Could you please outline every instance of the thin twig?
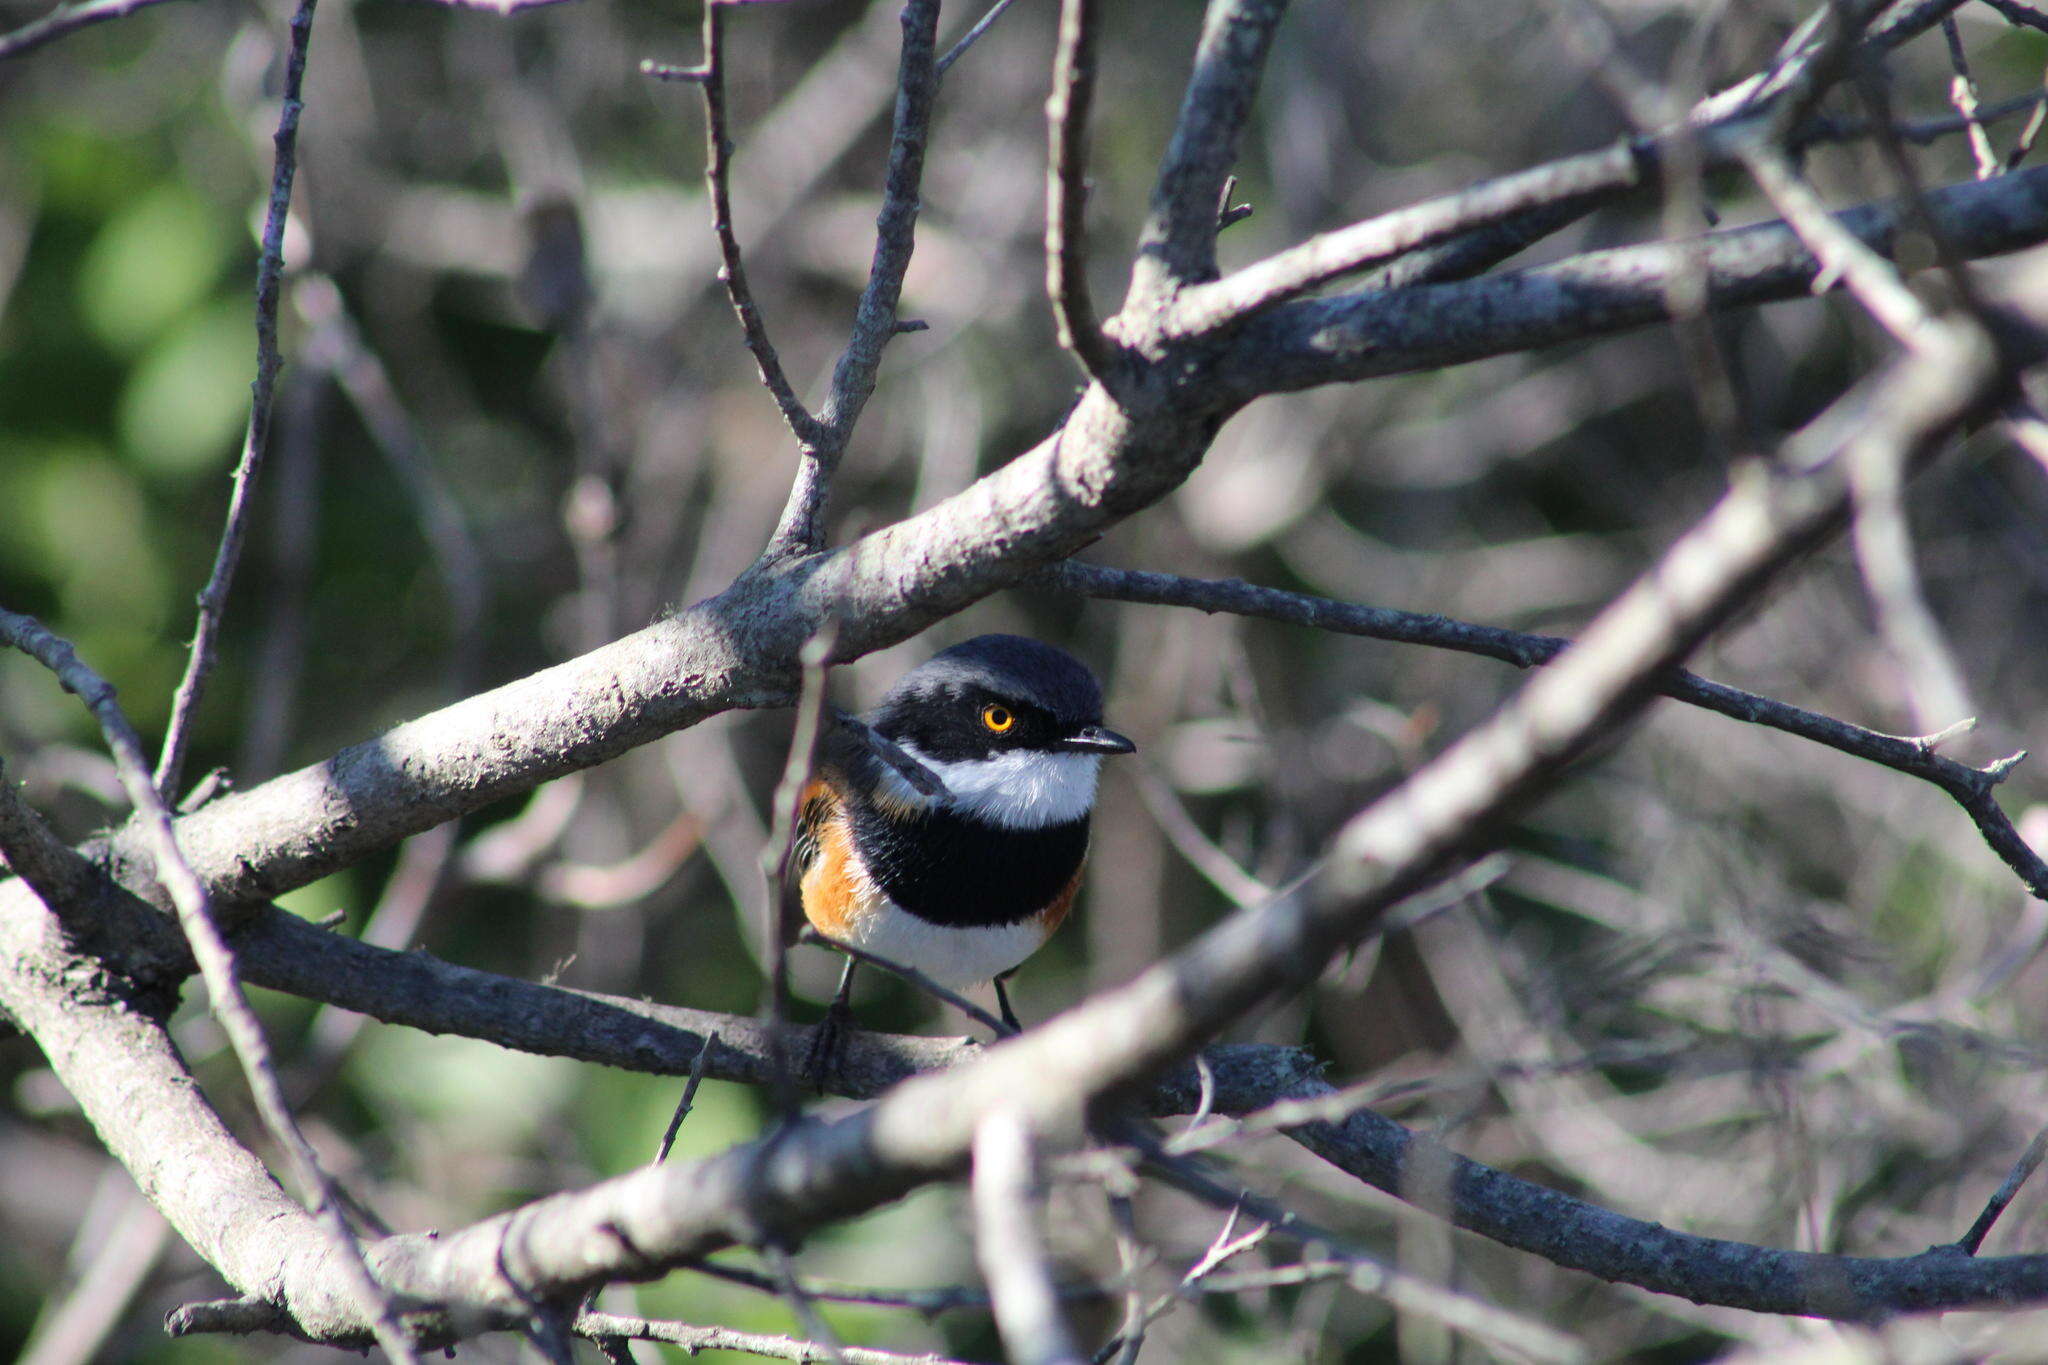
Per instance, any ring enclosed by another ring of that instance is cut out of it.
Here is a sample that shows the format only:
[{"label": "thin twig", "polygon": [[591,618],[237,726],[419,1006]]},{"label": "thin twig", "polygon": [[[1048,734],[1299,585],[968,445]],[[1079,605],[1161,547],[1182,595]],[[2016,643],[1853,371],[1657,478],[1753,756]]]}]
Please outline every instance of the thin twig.
[{"label": "thin twig", "polygon": [[788,949],[794,935],[799,910],[787,884],[800,830],[803,798],[811,778],[824,716],[828,661],[838,633],[836,621],[830,620],[801,649],[802,680],[792,737],[783,772],[772,800],[772,821],[768,839],[761,851],[761,870],[766,892],[760,953],[770,967],[770,987],[762,1007],[774,1048],[777,1099],[785,1114],[795,1114],[798,1104],[794,1080],[789,1072],[783,1038],[789,1003]]},{"label": "thin twig", "polygon": [[306,344],[306,360],[324,366],[353,405],[377,448],[394,470],[413,504],[420,532],[444,586],[450,645],[444,680],[449,694],[459,697],[473,693],[479,680],[483,647],[482,633],[491,607],[483,554],[454,494],[438,470],[419,430],[400,400],[383,360],[366,344],[332,278],[310,272],[295,282],[294,303],[315,331]]},{"label": "thin twig", "polygon": [[1590,0],[1551,0],[1551,6],[1565,22],[1587,70],[1639,131],[1648,131],[1670,121],[1674,111],[1668,107],[1670,92],[1644,75],[1623,49],[1610,17]]},{"label": "thin twig", "polygon": [[2048,1155],[2048,1128],[2043,1128],[2035,1136],[1967,1232],[1955,1244],[1970,1255],[1976,1255],[1993,1226],[2025,1182]]},{"label": "thin twig", "polygon": [[1115,1139],[1133,1147],[1145,1170],[1177,1189],[1223,1212],[1240,1211],[1266,1224],[1268,1233],[1324,1250],[1333,1250],[1354,1258],[1357,1274],[1350,1282],[1357,1290],[1383,1299],[1398,1311],[1410,1312],[1492,1346],[1532,1360],[1574,1362],[1586,1360],[1586,1350],[1571,1336],[1516,1312],[1380,1262],[1347,1244],[1347,1239],[1313,1223],[1278,1202],[1215,1178],[1197,1161],[1168,1154],[1139,1124],[1115,1125]]},{"label": "thin twig", "polygon": [[84,0],[80,3],[61,5],[44,16],[0,37],[0,60],[19,56],[80,29],[124,17],[165,0]]},{"label": "thin twig", "polygon": [[179,849],[170,813],[151,778],[140,739],[117,703],[115,689],[80,661],[71,645],[31,618],[0,609],[0,640],[32,656],[53,672],[65,689],[80,697],[101,727],[156,863],[156,877],[170,894],[181,926],[207,986],[212,1009],[227,1034],[264,1124],[290,1158],[301,1186],[313,1198],[313,1210],[339,1252],[338,1265],[383,1348],[397,1361],[412,1362],[418,1359],[391,1298],[370,1274],[361,1246],[343,1214],[343,1197],[292,1116],[263,1031],[243,992],[238,965],[214,921],[209,893]]},{"label": "thin twig", "polygon": [[[574,1332],[590,1339],[616,1338],[655,1341],[677,1346],[691,1355],[708,1350],[731,1351],[811,1365],[821,1365],[836,1358],[819,1342],[711,1327],[586,1311],[575,1319]],[[963,1365],[967,1363],[935,1353],[914,1354],[850,1346],[841,1348],[837,1357],[848,1365]]]},{"label": "thin twig", "polygon": [[[666,1162],[684,1121],[693,1109],[695,1098],[719,1035],[714,1032],[707,1035],[692,1066],[683,1091],[650,1164],[658,1166]],[[593,1308],[604,1285],[592,1286],[582,1297],[578,1313],[587,1313]],[[598,1345],[611,1357],[614,1353],[610,1344],[601,1340]]]},{"label": "thin twig", "polygon": [[1137,788],[1141,801],[1174,848],[1208,883],[1239,908],[1261,903],[1272,896],[1272,888],[1246,870],[1203,831],[1165,780],[1142,763],[1136,770]]},{"label": "thin twig", "polygon": [[1960,32],[1952,14],[1943,18],[1941,25],[1954,73],[1950,88],[1951,102],[1968,125],[1968,138],[1979,179],[1987,179],[1999,173],[2000,161],[1981,119],[1979,95],[1970,71]]},{"label": "thin twig", "polygon": [[1758,138],[1745,145],[1739,155],[1754,180],[1819,263],[1819,271],[1810,288],[1820,295],[1839,281],[1901,345],[1917,346],[1931,318],[1927,309],[1905,284],[1896,267],[1845,227],[1794,170],[1782,150]]},{"label": "thin twig", "polygon": [[724,78],[723,41],[725,4],[705,3],[702,28],[703,64],[695,68],[679,68],[643,62],[642,72],[660,79],[693,81],[701,88],[706,114],[706,155],[705,180],[712,213],[712,226],[721,256],[720,278],[762,381],[798,441],[807,444],[817,439],[821,427],[796,394],[784,370],[752,293],[733,219],[730,194],[731,160],[735,149],[728,132]]},{"label": "thin twig", "polygon": [[816,439],[805,443],[792,489],[763,558],[772,559],[819,550],[825,542],[824,517],[836,467],[875,388],[884,348],[893,337],[918,329],[897,316],[903,281],[913,256],[925,155],[938,85],[935,63],[939,0],[906,0],[901,17],[903,40],[898,72],[897,95],[872,260],[846,345],[835,364]]},{"label": "thin twig", "polygon": [[[1926,145],[1969,130],[1974,126],[1989,127],[2026,113],[2037,114],[2048,99],[2048,90],[2036,90],[1980,107],[1972,116],[1951,115],[1895,120],[1890,124],[1890,133],[1902,141],[1917,145]],[[1834,117],[1817,116],[1799,127],[1789,141],[1794,150],[1824,143],[1848,142],[1873,137],[1877,130],[1870,120],[1852,116]]]},{"label": "thin twig", "polygon": [[316,0],[300,0],[289,25],[290,39],[279,120],[273,138],[275,157],[259,257],[255,295],[256,367],[243,449],[235,472],[228,513],[209,578],[199,597],[199,612],[186,669],[177,689],[154,782],[166,800],[175,799],[198,706],[215,663],[219,630],[247,531],[257,481],[267,451],[275,381],[282,363],[277,346],[277,323],[284,238],[296,168],[296,138],[303,105],[301,94]]},{"label": "thin twig", "polygon": [[1150,209],[1138,241],[1126,303],[1126,311],[1159,309],[1181,290],[1215,279],[1218,211],[1222,187],[1235,166],[1252,107],[1256,101],[1274,35],[1287,7],[1284,0],[1210,0],[1205,12],[1201,39],[1169,144],[1152,191]]},{"label": "thin twig", "polygon": [[92,1208],[82,1221],[72,1245],[63,1294],[45,1300],[23,1346],[17,1365],[80,1365],[112,1357],[106,1340],[125,1319],[174,1239],[168,1221],[135,1187],[131,1178],[119,1166],[109,1164],[94,1196],[94,1206],[110,1195],[121,1206],[108,1227]]},{"label": "thin twig", "polygon": [[[1905,474],[1895,459],[1875,452],[1851,466],[1854,499],[1853,544],[1881,635],[1899,667],[1916,724],[1924,731],[1949,724],[1973,711],[1961,669],[1925,596],[1903,507]],[[1988,305],[1929,205],[1926,186],[1906,147],[1893,133],[1889,94],[1873,73],[1864,72],[1853,84],[1878,133],[1875,144],[1896,182],[1907,222],[1931,243],[1952,294],[1954,309],[1988,330],[1996,324]]]},{"label": "thin twig", "polygon": [[784,1247],[769,1242],[757,1249],[771,1267],[783,1297],[793,1310],[802,1329],[818,1345],[829,1365],[848,1365],[845,1349],[836,1334],[823,1318],[814,1300],[806,1293],[796,1272],[793,1259]]},{"label": "thin twig", "polygon": [[[2018,168],[2031,153],[2048,117],[2048,98],[2036,103],[2030,116],[2005,160],[2003,168],[2008,173]],[[2043,70],[2043,87],[2048,87],[2048,70]],[[2036,96],[2048,96],[2048,88]]]},{"label": "thin twig", "polygon": [[978,1123],[973,1137],[971,1194],[975,1225],[976,1258],[989,1289],[997,1325],[1011,1361],[1019,1365],[1079,1365],[1082,1357],[1062,1314],[1037,1213],[1044,1198],[1031,1133],[1022,1111],[998,1108]]},{"label": "thin twig", "polygon": [[1217,229],[1218,233],[1254,215],[1255,209],[1250,203],[1232,204],[1238,187],[1238,176],[1231,175],[1226,178],[1218,199],[1217,212]]},{"label": "thin twig", "polygon": [[1905,691],[1916,723],[1924,728],[1951,724],[1973,710],[1962,672],[1927,601],[1918,570],[1904,508],[1904,471],[1888,457],[1858,461],[1852,468],[1855,503],[1851,540],[1880,634],[1904,677]]},{"label": "thin twig", "polygon": [[2007,19],[2012,25],[2030,28],[2042,32],[2048,32],[2048,15],[2034,8],[2024,0],[1983,0],[1986,4]]},{"label": "thin twig", "polygon": [[[939,1313],[963,1309],[987,1309],[991,1303],[987,1290],[960,1284],[928,1289],[880,1289],[812,1278],[801,1281],[806,1294],[820,1301],[900,1309],[929,1317]],[[707,1259],[693,1264],[689,1269],[729,1283],[771,1294],[782,1292],[775,1278],[747,1268]],[[1092,1281],[1064,1285],[1060,1291],[1067,1297],[1102,1297],[1106,1290]]]},{"label": "thin twig", "polygon": [[1260,1223],[1246,1233],[1234,1235],[1241,1209],[1233,1205],[1211,1244],[1181,1278],[1172,1291],[1158,1295],[1138,1315],[1135,1333],[1126,1325],[1098,1354],[1099,1360],[1117,1347],[1141,1344],[1145,1331],[1174,1307],[1200,1294],[1241,1292],[1240,1287],[1222,1288],[1223,1282],[1212,1278],[1217,1270],[1230,1259],[1262,1243],[1273,1231],[1272,1224]]},{"label": "thin twig", "polygon": [[1128,1191],[1113,1188],[1108,1194],[1108,1204],[1118,1252],[1119,1277],[1124,1293],[1123,1316],[1116,1334],[1094,1353],[1091,1365],[1106,1365],[1113,1360],[1119,1365],[1133,1365],[1142,1349],[1150,1321],[1140,1276],[1148,1263],[1137,1234],[1134,1208]]},{"label": "thin twig", "polygon": [[1087,128],[1095,76],[1095,49],[1098,27],[1093,0],[1063,0],[1050,94],[1046,104],[1049,149],[1047,174],[1045,246],[1047,291],[1054,308],[1059,344],[1076,358],[1090,379],[1107,383],[1115,353],[1101,330],[1086,279],[1085,221]]},{"label": "thin twig", "polygon": [[[1069,560],[1043,571],[1036,581],[1088,597],[1228,612],[1346,634],[1474,654],[1529,668],[1548,662],[1570,646],[1571,640],[1472,624],[1444,617],[1354,604],[1229,580],[1208,580],[1113,568]],[[1996,801],[1995,790],[2026,755],[2023,751],[1978,768],[1947,758],[1929,738],[1889,735],[1723,684],[1682,669],[1665,674],[1654,689],[1668,697],[1735,719],[1776,729],[1939,786],[1963,807],[1989,846],[2035,896],[2048,901],[2048,863],[2024,841]]]},{"label": "thin twig", "polygon": [[714,1032],[708,1035],[693,1064],[679,1102],[658,1145],[652,1164],[660,1165],[667,1160],[683,1122],[693,1110],[695,1097],[702,1081],[713,1049],[718,1045],[718,1034]]},{"label": "thin twig", "polygon": [[1015,0],[996,0],[989,10],[944,54],[934,63],[934,75],[942,77],[950,67],[964,55],[1003,14],[1013,4]]}]

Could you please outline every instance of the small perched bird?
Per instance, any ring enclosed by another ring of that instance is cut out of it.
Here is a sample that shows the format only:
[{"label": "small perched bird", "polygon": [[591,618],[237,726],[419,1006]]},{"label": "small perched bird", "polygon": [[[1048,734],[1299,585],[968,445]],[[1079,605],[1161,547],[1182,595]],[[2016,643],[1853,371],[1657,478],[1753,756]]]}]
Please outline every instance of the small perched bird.
[{"label": "small perched bird", "polygon": [[[819,936],[912,968],[949,990],[994,980],[1004,1024],[1018,1028],[1002,980],[1051,935],[1070,911],[1079,887],[1101,758],[1135,751],[1133,742],[1102,725],[1102,689],[1087,668],[1063,650],[1024,637],[989,633],[947,649],[903,676],[866,720],[869,727],[944,785],[945,795],[927,795],[855,730],[835,727],[822,743],[815,776],[803,794],[793,865],[804,914]],[[857,961],[850,958],[827,1027],[843,1022]]]}]

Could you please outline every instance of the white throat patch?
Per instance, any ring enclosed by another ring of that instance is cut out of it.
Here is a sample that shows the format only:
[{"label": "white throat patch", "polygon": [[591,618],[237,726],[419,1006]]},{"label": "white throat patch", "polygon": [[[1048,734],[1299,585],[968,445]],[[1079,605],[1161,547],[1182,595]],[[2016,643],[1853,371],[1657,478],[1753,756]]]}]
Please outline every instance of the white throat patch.
[{"label": "white throat patch", "polygon": [[[1093,805],[1102,755],[1093,753],[1012,751],[983,760],[936,761],[908,742],[898,741],[902,750],[937,774],[952,794],[954,809],[997,826],[1030,830],[1086,817]],[[884,765],[881,783],[890,796],[912,806],[927,806],[930,800],[914,790],[901,776]]]}]

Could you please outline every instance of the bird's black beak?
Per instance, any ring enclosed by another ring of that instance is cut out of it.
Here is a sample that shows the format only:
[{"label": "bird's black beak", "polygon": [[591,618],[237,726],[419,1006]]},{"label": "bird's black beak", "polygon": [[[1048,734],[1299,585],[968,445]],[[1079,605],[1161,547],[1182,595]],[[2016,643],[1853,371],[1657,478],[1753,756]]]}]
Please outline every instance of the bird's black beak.
[{"label": "bird's black beak", "polygon": [[1127,754],[1135,751],[1136,744],[1127,737],[1099,725],[1088,725],[1061,738],[1055,746],[1058,750],[1104,754]]}]

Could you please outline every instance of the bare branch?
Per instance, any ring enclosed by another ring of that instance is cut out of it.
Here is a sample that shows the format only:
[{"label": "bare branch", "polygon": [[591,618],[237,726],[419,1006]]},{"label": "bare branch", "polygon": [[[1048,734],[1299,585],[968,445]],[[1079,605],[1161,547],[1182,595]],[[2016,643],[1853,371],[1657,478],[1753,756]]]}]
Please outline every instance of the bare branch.
[{"label": "bare branch", "polygon": [[1984,0],[1984,2],[2008,20],[2013,25],[2048,32],[2048,14],[2036,9],[2025,0]]},{"label": "bare branch", "polygon": [[867,283],[858,302],[848,343],[836,363],[818,431],[805,444],[792,492],[764,555],[769,559],[817,551],[825,542],[823,520],[833,475],[860,416],[874,391],[883,351],[889,340],[904,331],[896,311],[914,247],[924,161],[938,84],[935,63],[939,0],[906,0],[902,13],[903,43],[889,158],[876,225],[876,242]]},{"label": "bare branch", "polygon": [[1990,140],[1982,119],[1979,94],[1969,69],[1966,51],[1954,16],[1943,17],[1941,26],[1954,73],[1950,88],[1950,99],[1967,126],[1970,146],[1979,179],[1986,179],[2000,173],[2000,159]]},{"label": "bare branch", "polygon": [[2048,1155],[2048,1127],[2037,1133],[1969,1229],[1955,1245],[1972,1256],[1976,1255],[1995,1223],[2026,1181]]},{"label": "bare branch", "polygon": [[0,60],[19,56],[81,29],[123,17],[160,3],[165,0],[79,0],[75,3],[61,5],[44,16],[0,37]]},{"label": "bare branch", "polygon": [[1839,281],[1902,346],[1915,346],[1919,332],[1930,322],[1930,313],[1908,289],[1895,266],[1828,210],[1808,185],[1793,170],[1784,153],[1762,140],[1751,140],[1738,155],[1764,193],[1820,264],[1810,287],[1815,294],[1827,292]]},{"label": "bare branch", "polygon": [[1087,195],[1086,156],[1087,132],[1095,74],[1095,49],[1099,25],[1092,0],[1063,0],[1050,94],[1046,104],[1049,144],[1046,195],[1046,287],[1053,306],[1060,345],[1076,358],[1090,379],[1107,383],[1115,353],[1101,331],[1086,279],[1085,210]]},{"label": "bare branch", "polygon": [[772,820],[769,837],[760,851],[760,868],[765,890],[759,952],[769,967],[769,988],[759,1008],[768,1028],[776,1072],[776,1097],[786,1114],[795,1114],[799,1103],[783,1046],[789,999],[788,951],[801,913],[791,897],[788,880],[799,834],[804,795],[812,775],[826,707],[827,666],[838,625],[830,619],[800,652],[803,678],[790,745],[784,769],[772,799]]},{"label": "bare branch", "polygon": [[[1206,580],[1108,567],[1069,560],[1041,573],[1040,583],[1090,597],[1227,612],[1345,634],[1473,654],[1528,668],[1549,662],[1568,648],[1572,641],[1458,621],[1446,617],[1354,604],[1229,580]],[[1991,847],[2034,896],[2048,900],[2048,864],[2024,841],[1996,801],[1995,791],[2023,753],[1979,769],[1944,756],[1934,738],[1889,735],[1704,678],[1687,670],[1675,670],[1656,684],[1660,694],[1741,721],[1766,726],[1929,782],[1956,799]]]},{"label": "bare branch", "polygon": [[256,364],[250,413],[223,531],[209,578],[199,597],[199,612],[186,668],[176,692],[154,783],[166,800],[175,800],[197,710],[215,661],[219,629],[247,531],[255,485],[267,453],[275,381],[282,362],[277,349],[277,317],[283,261],[283,245],[296,169],[296,138],[303,105],[301,94],[316,0],[300,0],[289,25],[290,38],[279,119],[273,138],[275,158],[258,263],[255,297]]},{"label": "bare branch", "polygon": [[642,64],[643,72],[659,79],[690,81],[701,88],[706,114],[706,192],[712,208],[712,226],[721,257],[720,278],[762,381],[798,442],[808,445],[818,438],[822,426],[799,399],[785,373],[751,290],[733,219],[730,190],[731,160],[734,148],[727,126],[724,79],[724,3],[705,3],[703,17],[703,64],[694,68],[677,68],[650,62]]},{"label": "bare branch", "polygon": [[1021,1113],[998,1108],[982,1120],[974,1135],[972,1188],[977,1260],[990,1290],[996,1321],[1011,1360],[1018,1365],[1079,1365],[1083,1358],[1062,1315],[1038,1221],[1042,1195],[1030,1130]]},{"label": "bare branch", "polygon": [[445,677],[450,694],[463,696],[479,682],[483,626],[489,615],[490,597],[483,556],[455,495],[439,472],[418,429],[401,402],[384,363],[365,342],[332,278],[308,271],[295,281],[294,304],[314,329],[305,346],[305,361],[329,370],[412,501],[420,530],[444,586],[451,643]]},{"label": "bare branch", "polygon": [[[1437,1210],[1459,1227],[1606,1280],[1753,1311],[1862,1321],[1944,1307],[1967,1295],[1988,1306],[2010,1307],[2048,1299],[2048,1256],[1973,1258],[1951,1246],[1896,1258],[1871,1258],[1788,1251],[1691,1234],[1622,1215],[1468,1160],[1371,1111],[1360,1111],[1340,1124],[1312,1123],[1289,1133],[1303,1147],[1364,1182],[1402,1199],[1408,1163],[1426,1159],[1447,1172],[1448,1209]],[[1323,1082],[1306,1082],[1298,1093],[1306,1099],[1330,1090]],[[1994,1264],[2003,1267],[1995,1276],[1981,1273]]]},{"label": "bare branch", "polygon": [[842,1345],[800,1283],[790,1253],[781,1245],[770,1240],[756,1249],[770,1265],[780,1293],[793,1312],[800,1327],[813,1341],[828,1365],[847,1365]]},{"label": "bare branch", "polygon": [[[746,577],[724,594],[606,647],[413,721],[322,763],[217,801],[180,822],[187,855],[226,905],[258,901],[314,879],[433,824],[597,762],[734,705],[784,704],[793,696],[795,652],[828,613],[845,620],[838,656],[847,659],[896,640],[1080,546],[1176,486],[1207,446],[1223,413],[1261,393],[1447,362],[1634,325],[1668,315],[1668,273],[1688,267],[1686,250],[1661,246],[1606,253],[1498,279],[1285,305],[1252,322],[1181,404],[1133,415],[1091,390],[1058,433],[940,505],[832,554]],[[2048,235],[2048,172],[2035,170],[1930,195],[1959,251],[1992,252]],[[1710,297],[1721,306],[1799,292],[1812,277],[1814,261],[1787,229],[1767,227],[1713,237],[1706,251]],[[1890,216],[1869,210],[1848,215],[1849,224],[1880,237]]]},{"label": "bare branch", "polygon": [[706,1327],[587,1311],[575,1319],[574,1332],[590,1339],[610,1338],[654,1341],[677,1346],[690,1355],[706,1350],[730,1351],[814,1365],[840,1360],[849,1365],[959,1365],[963,1363],[935,1353],[914,1354],[852,1346],[840,1347],[835,1353],[819,1343],[717,1327]]},{"label": "bare branch", "polygon": [[693,1110],[695,1098],[705,1074],[706,1067],[718,1044],[718,1035],[714,1032],[707,1036],[691,1068],[683,1092],[659,1143],[653,1161],[656,1166],[666,1161],[683,1122]]},{"label": "bare branch", "polygon": [[[1196,283],[1175,300],[1163,330],[1170,336],[1191,337],[1206,334],[1338,279],[1430,248],[1455,248],[1456,258],[1474,252],[1499,258],[1647,182],[1659,161],[1680,154],[1704,167],[1725,164],[1734,157],[1760,107],[1768,106],[1792,127],[1840,73],[1847,38],[1826,41],[1825,35],[1796,49],[1782,64],[1752,82],[1703,101],[1673,127],[1502,177],[1314,237],[1212,283]],[[1895,22],[1870,35],[1864,46],[1879,52],[1913,29]],[[1463,238],[1483,233],[1486,241],[1458,247]],[[1861,0],[1864,18],[1882,6]]]},{"label": "bare branch", "polygon": [[1149,813],[1181,856],[1214,888],[1242,909],[1262,902],[1272,895],[1274,889],[1249,873],[1232,857],[1212,841],[1191,816],[1170,785],[1148,767],[1140,765],[1136,771],[1136,788]]},{"label": "bare branch", "polygon": [[996,0],[989,10],[936,61],[934,69],[936,75],[942,78],[949,68],[962,57],[1007,10],[1015,0]]},{"label": "bare branch", "polygon": [[[1771,223],[1711,233],[1687,242],[1653,244],[1589,253],[1547,266],[1481,279],[1392,293],[1362,292],[1278,305],[1240,328],[1212,379],[1236,394],[1249,395],[1425,369],[1606,334],[1672,318],[1670,283],[1681,271],[1700,271],[1709,307],[1719,310],[1808,293],[1821,267],[1810,250],[1786,224]],[[1988,181],[1946,187],[1929,193],[1928,204],[1950,246],[1963,258],[1994,255],[2031,245],[2048,235],[2048,171],[2038,168]],[[1834,217],[1855,237],[1887,253],[1902,221],[1900,210],[1872,205],[1843,211]]]},{"label": "bare branch", "polygon": [[335,1254],[343,1284],[384,1348],[397,1361],[417,1360],[392,1299],[369,1272],[362,1250],[346,1220],[339,1192],[292,1116],[261,1027],[245,997],[236,960],[214,920],[208,892],[179,849],[170,814],[151,779],[140,739],[117,703],[114,688],[85,666],[68,643],[30,618],[0,610],[0,639],[43,663],[86,704],[101,727],[143,831],[159,882],[168,890],[186,938],[207,985],[212,1009],[228,1036],[265,1126],[290,1156],[302,1187],[312,1195],[315,1215]]},{"label": "bare branch", "polygon": [[56,920],[75,936],[89,930],[98,919],[95,903],[110,884],[107,874],[58,838],[22,798],[15,781],[7,775],[4,763],[0,763],[0,862],[31,887]]},{"label": "bare branch", "polygon": [[1140,314],[1158,308],[1181,289],[1216,277],[1217,205],[1225,179],[1232,172],[1274,35],[1286,8],[1285,0],[1210,0],[1194,66],[1139,240],[1125,311]]},{"label": "bare branch", "polygon": [[[121,1326],[172,1244],[171,1228],[155,1208],[135,1190],[126,1172],[110,1162],[93,1195],[93,1205],[80,1225],[67,1259],[77,1272],[63,1295],[43,1304],[18,1357],[19,1365],[82,1365],[109,1353],[108,1338]],[[108,1224],[92,1215],[105,1213],[103,1198],[119,1206]]]}]

